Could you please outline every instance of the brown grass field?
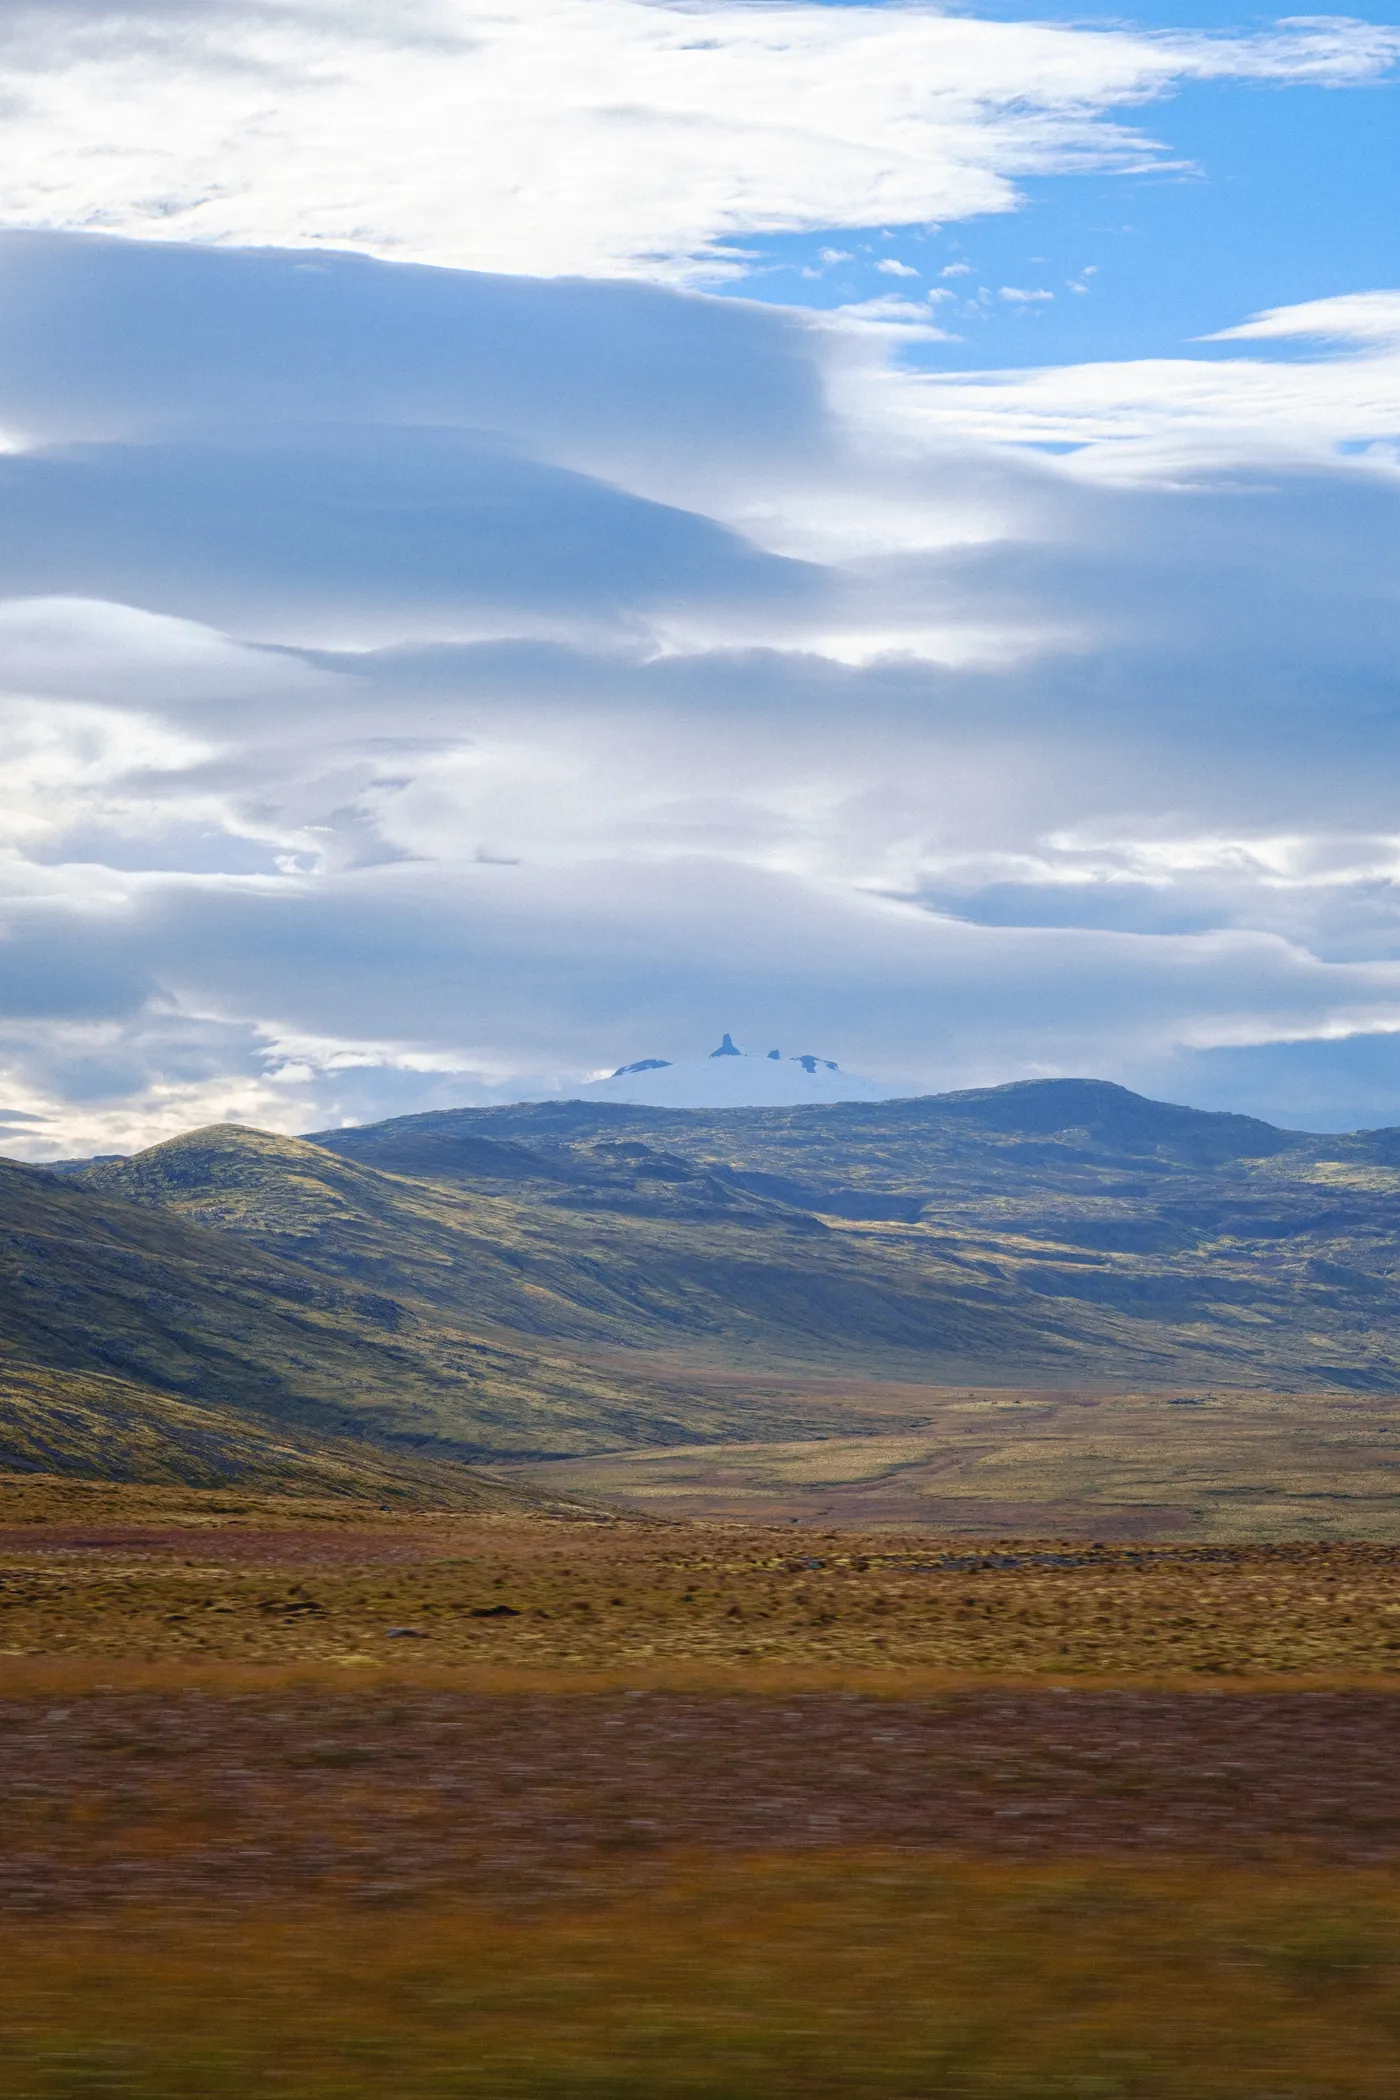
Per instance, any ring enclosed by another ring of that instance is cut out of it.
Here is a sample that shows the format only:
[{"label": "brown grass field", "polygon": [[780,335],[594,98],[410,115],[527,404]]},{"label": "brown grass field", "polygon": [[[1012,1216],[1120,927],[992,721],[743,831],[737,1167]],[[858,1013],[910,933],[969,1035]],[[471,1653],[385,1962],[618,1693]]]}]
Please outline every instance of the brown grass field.
[{"label": "brown grass field", "polygon": [[1400,1547],[1385,1542],[1113,1540],[407,1512],[269,1495],[30,1478],[0,1483],[0,2086],[7,2100],[244,2100],[253,2093],[321,2100],[614,2100],[937,2100],[1345,2100],[1400,2091]]},{"label": "brown grass field", "polygon": [[709,1373],[717,1400],[725,1386],[759,1397],[771,1414],[803,1405],[811,1416],[817,1391],[846,1424],[841,1433],[653,1447],[501,1469],[551,1493],[601,1498],[637,1514],[868,1529],[1217,1541],[1367,1538],[1400,1542],[1400,1468],[1394,1395],[1172,1387],[1149,1391],[924,1386]]}]

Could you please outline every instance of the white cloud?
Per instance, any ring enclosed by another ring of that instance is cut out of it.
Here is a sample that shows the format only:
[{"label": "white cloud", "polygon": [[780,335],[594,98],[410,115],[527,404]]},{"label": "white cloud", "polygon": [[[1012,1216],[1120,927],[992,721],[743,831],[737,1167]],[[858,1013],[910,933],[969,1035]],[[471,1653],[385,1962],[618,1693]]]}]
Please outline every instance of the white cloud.
[{"label": "white cloud", "polygon": [[[82,704],[0,697],[0,761],[6,785],[3,814],[0,818],[0,850],[31,849],[77,822],[109,821],[128,807],[125,786],[134,775],[149,783],[151,776],[178,776],[216,756],[216,747],[143,714]],[[33,886],[34,876],[27,868],[19,879],[26,892]],[[149,805],[150,787],[137,799]],[[20,872],[12,862],[11,884]]]},{"label": "white cloud", "polygon": [[240,645],[194,622],[108,602],[64,597],[0,600],[0,690],[102,699],[140,697],[146,704],[247,698],[252,695],[302,690],[326,683],[325,678],[301,660],[276,651]]},{"label": "white cloud", "polygon": [[882,273],[902,278],[917,278],[920,274],[917,269],[894,258],[885,258],[878,263],[876,267]]},{"label": "white cloud", "polygon": [[1052,301],[1055,296],[1052,292],[1042,289],[1026,289],[1010,286],[1001,286],[998,295],[1003,301],[1022,305]]},{"label": "white cloud", "polygon": [[1400,291],[1376,291],[1341,295],[1269,310],[1233,327],[1217,332],[1204,340],[1214,341],[1311,339],[1327,341],[1382,345],[1400,349]]},{"label": "white cloud", "polygon": [[848,303],[832,310],[822,318],[826,325],[838,324],[853,333],[910,341],[919,340],[929,341],[949,339],[944,331],[932,325],[927,305],[901,294],[889,293],[862,301]]},{"label": "white cloud", "polygon": [[1385,291],[1339,297],[1273,311],[1214,337],[1218,342],[1315,339],[1325,345],[1318,355],[1275,359],[1208,355],[1029,369],[931,375],[887,374],[881,391],[884,412],[905,424],[907,442],[973,441],[995,446],[1075,447],[1065,471],[1077,476],[1168,481],[1191,474],[1216,474],[1248,468],[1334,466],[1348,458],[1356,471],[1394,473],[1400,430],[1400,293]]},{"label": "white cloud", "polygon": [[6,121],[0,144],[0,193],[7,222],[189,241],[316,245],[486,269],[675,276],[726,265],[725,244],[754,232],[945,221],[1012,208],[1022,177],[1151,163],[1157,149],[1113,118],[1187,81],[1223,78],[1344,85],[1373,78],[1400,51],[1400,32],[1350,20],[1304,20],[1249,37],[982,21],[918,6],[890,9],[597,0],[428,0],[387,13],[363,0],[265,0],[257,7],[116,4],[10,11],[0,51]]},{"label": "white cloud", "polygon": [[[1238,930],[1162,935],[976,925],[775,871],[746,870],[710,853],[637,878],[623,860],[554,869],[483,867],[451,877],[439,869],[402,868],[395,877],[278,898],[259,888],[153,896],[124,943],[134,960],[158,947],[165,990],[145,1018],[62,1022],[44,1034],[0,1028],[0,1049],[25,1087],[9,1099],[45,1124],[19,1134],[14,1149],[78,1141],[141,1141],[221,1111],[286,1128],[336,1120],[346,1102],[371,1113],[499,1092],[543,1091],[631,1051],[685,1055],[717,1015],[742,1038],[809,1037],[844,1063],[902,1084],[973,1084],[1051,1070],[1123,1073],[1172,1053],[1400,1030],[1400,964],[1326,962],[1278,935]],[[368,1014],[393,1010],[398,1040],[365,1029]],[[54,1078],[83,1090],[63,1118]],[[251,1030],[239,1015],[274,1014]]]},{"label": "white cloud", "polygon": [[[1125,1079],[1269,1044],[1343,1042],[1400,1028],[1400,851],[1395,834],[1393,480],[1332,450],[1392,368],[1369,303],[1306,313],[1320,351],[1230,342],[1158,366],[928,378],[897,360],[922,300],[825,317],[632,285],[529,285],[336,259],[302,275],[295,260],[34,237],[0,242],[8,305],[0,359],[0,421],[25,430],[29,451],[0,459],[6,573],[35,577],[0,607],[0,644],[17,691],[0,705],[9,828],[0,862],[0,1056],[19,1149],[117,1147],[223,1112],[287,1129],[535,1088],[635,1055],[684,1055],[711,1024],[818,1046],[850,1066],[931,1087],[1082,1068]],[[1023,443],[1025,416],[1080,398],[1100,464],[1043,457]],[[1144,420],[1132,475],[1103,468],[1128,401]],[[309,647],[358,619],[351,646],[329,656]],[[1192,387],[1198,421],[1183,432],[1173,406]]]}]

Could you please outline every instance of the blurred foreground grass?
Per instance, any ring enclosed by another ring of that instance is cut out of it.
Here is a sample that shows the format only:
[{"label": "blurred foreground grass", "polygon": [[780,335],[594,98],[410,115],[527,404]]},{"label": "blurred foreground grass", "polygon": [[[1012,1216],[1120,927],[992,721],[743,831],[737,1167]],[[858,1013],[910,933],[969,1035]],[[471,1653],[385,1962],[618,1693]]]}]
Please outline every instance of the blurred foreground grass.
[{"label": "blurred foreground grass", "polygon": [[117,2093],[147,2100],[241,2100],[253,2093],[309,2100],[434,2100],[459,2095],[482,2100],[936,2100],[1335,2100],[1395,2094],[1400,2053],[1400,1884],[1389,1874],[1278,1867],[932,1864],[865,1849],[804,1858],[769,1853],[726,1862],[673,1855],[636,1885],[514,1905],[376,1906],[336,1896],[235,1916],[147,1911],[7,1923],[0,1932],[0,2042],[7,2100],[70,2100]]},{"label": "blurred foreground grass", "polygon": [[572,1521],[449,1512],[396,1515],[252,1494],[30,1481],[0,1492],[0,1762],[10,1777],[0,1807],[0,2100],[1089,2100],[1395,2100],[1400,2078],[1400,1893],[1390,1756],[1400,1644],[1400,1552],[1383,1544],[1168,1545]]}]

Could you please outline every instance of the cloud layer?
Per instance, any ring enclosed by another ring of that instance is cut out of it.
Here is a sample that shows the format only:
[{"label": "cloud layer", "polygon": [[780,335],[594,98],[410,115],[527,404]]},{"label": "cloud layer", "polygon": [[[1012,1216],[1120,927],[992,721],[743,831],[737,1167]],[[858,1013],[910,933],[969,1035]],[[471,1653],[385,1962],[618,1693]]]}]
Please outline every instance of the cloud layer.
[{"label": "cloud layer", "polygon": [[[692,1055],[721,1026],[923,1088],[1084,1069],[1172,1092],[1296,1110],[1279,1046],[1377,1042],[1400,1030],[1396,710],[1394,302],[1371,297],[1260,317],[1173,363],[946,380],[909,369],[898,322],[834,319],[638,284],[548,283],[382,263],[15,232],[0,239],[0,514],[5,824],[0,876],[8,1149],[35,1154],[125,1146],[221,1114],[289,1128],[556,1086],[637,1055]],[[1361,1093],[1379,1121],[1390,1097],[1373,1061]],[[1042,449],[1052,411],[1076,448]],[[1312,1088],[1329,1121],[1356,1098]]]}]

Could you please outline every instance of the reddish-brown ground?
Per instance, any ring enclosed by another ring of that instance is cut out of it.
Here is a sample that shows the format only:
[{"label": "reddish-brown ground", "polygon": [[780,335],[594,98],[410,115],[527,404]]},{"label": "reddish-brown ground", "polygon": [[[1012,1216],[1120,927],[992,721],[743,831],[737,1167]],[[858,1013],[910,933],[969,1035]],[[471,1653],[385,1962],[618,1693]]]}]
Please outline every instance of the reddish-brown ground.
[{"label": "reddish-brown ground", "polygon": [[1400,2035],[1400,1552],[1380,1546],[1173,1547],[805,1534],[745,1529],[363,1516],[143,1491],[140,1508],[31,1487],[0,1538],[0,2056],[4,2100],[457,2100],[1394,2100]]},{"label": "reddish-brown ground", "polygon": [[862,1846],[952,1857],[1164,1859],[1192,1853],[1235,1863],[1309,1859],[1374,1867],[1400,1862],[1400,1701],[1388,1693],[965,1692],[939,1699],[813,1695],[509,1694],[358,1688],[341,1692],[91,1693],[60,1704],[11,1704],[0,1711],[0,1905],[47,1909],[136,1896],[231,1902],[336,1888],[365,1896],[509,1895],[687,1849],[726,1854]]}]

